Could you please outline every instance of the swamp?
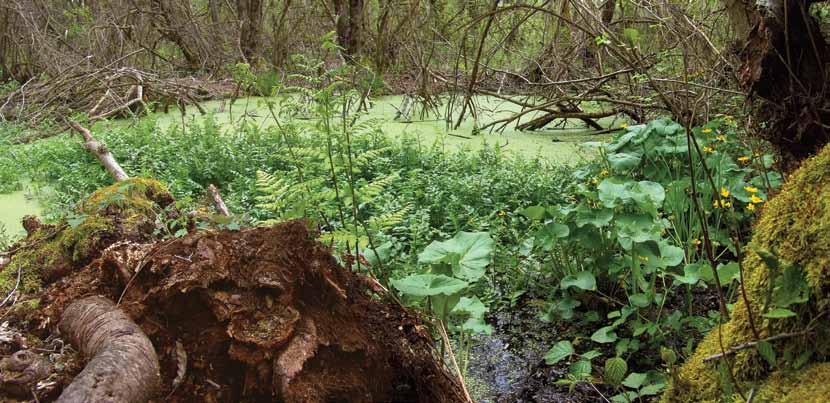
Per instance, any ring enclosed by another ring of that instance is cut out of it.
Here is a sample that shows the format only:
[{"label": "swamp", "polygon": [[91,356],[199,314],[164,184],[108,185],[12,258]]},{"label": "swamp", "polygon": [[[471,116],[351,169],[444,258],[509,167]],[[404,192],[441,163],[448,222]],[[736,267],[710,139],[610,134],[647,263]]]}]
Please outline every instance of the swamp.
[{"label": "swamp", "polygon": [[644,0],[11,0],[0,3],[0,402],[640,402],[825,402],[830,398],[830,183],[830,4],[825,1]]}]

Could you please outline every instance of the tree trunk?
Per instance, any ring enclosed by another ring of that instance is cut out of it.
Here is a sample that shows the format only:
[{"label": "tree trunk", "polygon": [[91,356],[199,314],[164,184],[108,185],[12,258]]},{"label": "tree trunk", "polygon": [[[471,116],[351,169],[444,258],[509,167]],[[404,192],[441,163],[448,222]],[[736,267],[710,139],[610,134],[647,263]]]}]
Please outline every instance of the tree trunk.
[{"label": "tree trunk", "polygon": [[348,61],[352,61],[361,47],[362,21],[364,2],[363,0],[334,0],[334,9],[336,16],[336,32],[338,44],[343,48],[344,55]]},{"label": "tree trunk", "polygon": [[263,11],[261,0],[237,0],[237,12],[240,23],[240,36],[239,41],[242,54],[246,62],[250,64],[254,64],[254,60],[258,53],[260,48],[260,35],[262,23]]},{"label": "tree trunk", "polygon": [[757,9],[751,6],[744,7],[743,11],[731,0],[724,0],[727,6],[732,25],[739,31],[745,26],[750,26],[741,55],[742,61],[741,78],[744,88],[761,99],[758,118],[768,123],[760,134],[775,146],[781,154],[784,169],[794,168],[798,162],[815,153],[830,141],[830,134],[826,128],[830,126],[830,94],[828,86],[828,63],[830,59],[830,47],[820,32],[819,23],[808,13],[813,0],[770,0],[765,8]]}]

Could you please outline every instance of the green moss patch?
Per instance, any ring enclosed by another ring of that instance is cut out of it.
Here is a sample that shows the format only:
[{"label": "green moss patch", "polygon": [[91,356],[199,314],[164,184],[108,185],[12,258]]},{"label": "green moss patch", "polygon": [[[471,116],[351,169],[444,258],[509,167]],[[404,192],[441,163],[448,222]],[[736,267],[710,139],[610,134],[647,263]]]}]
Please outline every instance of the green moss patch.
[{"label": "green moss patch", "polygon": [[[663,397],[665,402],[710,401],[730,400],[737,387],[745,393],[762,388],[766,393],[790,395],[794,389],[785,386],[786,381],[810,385],[818,379],[816,370],[826,379],[827,360],[830,355],[830,298],[828,298],[830,266],[830,146],[818,155],[806,161],[789,179],[780,193],[768,202],[755,228],[743,262],[749,306],[739,297],[728,322],[713,330],[700,344],[681,369],[673,384]],[[778,261],[796,268],[806,281],[810,296],[807,302],[788,307],[796,315],[784,318],[764,318],[761,313],[770,310],[770,296],[777,283],[770,280],[771,267],[763,257],[772,253]],[[748,307],[751,311],[761,338],[784,334],[800,334],[769,342],[776,358],[775,367],[761,356],[756,348],[747,348],[731,356],[732,372],[738,385],[733,385],[723,359],[703,361],[708,357],[755,339],[750,326]],[[822,383],[803,387],[822,393],[801,401],[830,400],[830,378]],[[815,363],[799,371],[792,371],[793,367],[801,367],[807,363]],[[785,401],[777,398],[762,401]]]},{"label": "green moss patch", "polygon": [[53,281],[75,268],[82,267],[97,256],[106,247],[119,240],[128,239],[137,240],[148,237],[155,222],[156,215],[174,201],[163,185],[152,179],[134,178],[98,190],[80,205],[75,213],[54,226],[44,226],[29,234],[20,250],[14,254],[11,261],[0,273],[0,295],[6,295],[17,285],[19,293],[31,293],[40,289],[43,283]]}]

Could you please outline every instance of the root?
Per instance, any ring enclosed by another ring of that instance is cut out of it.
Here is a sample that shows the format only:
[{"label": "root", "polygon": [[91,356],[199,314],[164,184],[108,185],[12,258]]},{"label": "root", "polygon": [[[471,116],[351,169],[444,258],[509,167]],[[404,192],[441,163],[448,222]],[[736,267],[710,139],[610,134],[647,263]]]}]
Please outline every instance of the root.
[{"label": "root", "polygon": [[57,401],[62,403],[77,402],[144,402],[154,396],[159,387],[160,380],[158,359],[152,344],[140,328],[110,300],[102,297],[89,297],[77,301],[68,306],[61,318],[59,326],[60,330],[82,354],[90,359],[85,368],[61,394]]}]

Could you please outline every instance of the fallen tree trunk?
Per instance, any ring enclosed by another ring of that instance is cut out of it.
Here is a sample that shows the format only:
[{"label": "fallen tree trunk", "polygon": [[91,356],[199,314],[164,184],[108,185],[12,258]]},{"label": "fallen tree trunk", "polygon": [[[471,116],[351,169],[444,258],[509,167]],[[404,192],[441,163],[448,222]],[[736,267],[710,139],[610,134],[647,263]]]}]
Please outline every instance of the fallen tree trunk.
[{"label": "fallen tree trunk", "polygon": [[62,316],[59,326],[61,333],[90,360],[84,369],[63,392],[56,401],[62,403],[87,402],[145,402],[154,396],[160,384],[159,363],[153,345],[141,329],[109,299],[95,296],[78,300],[67,307]]},{"label": "fallen tree trunk", "polygon": [[94,138],[89,130],[81,126],[77,122],[71,121],[69,124],[71,128],[79,133],[84,139],[84,148],[94,155],[98,159],[101,164],[110,174],[116,181],[123,181],[129,179],[129,177],[108,149],[101,143]]}]

